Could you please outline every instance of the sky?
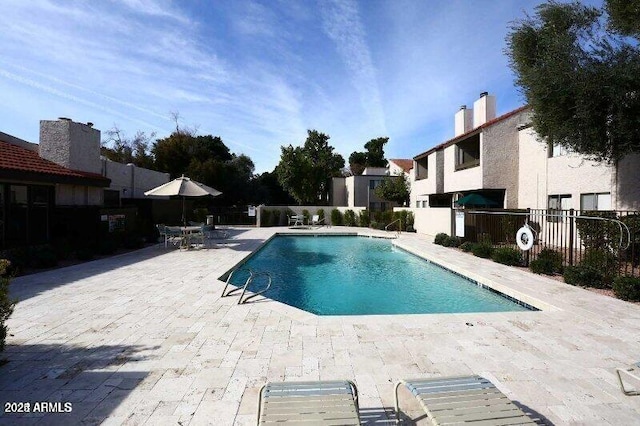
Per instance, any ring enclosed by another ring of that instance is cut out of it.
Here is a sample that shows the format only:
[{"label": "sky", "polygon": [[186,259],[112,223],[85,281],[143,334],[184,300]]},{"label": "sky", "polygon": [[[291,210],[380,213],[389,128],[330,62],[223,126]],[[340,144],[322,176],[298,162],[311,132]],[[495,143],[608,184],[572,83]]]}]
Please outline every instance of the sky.
[{"label": "sky", "polygon": [[504,50],[510,23],[532,12],[540,1],[518,0],[262,0],[103,0],[99,1],[3,0],[0,27],[0,131],[37,143],[40,121],[68,117],[78,122],[93,122],[106,141],[106,132],[115,126],[132,138],[139,130],[162,139],[174,131],[177,113],[179,126],[197,129],[198,134],[220,136],[233,153],[248,155],[254,161],[257,173],[272,171],[280,159],[280,145],[303,145],[309,128],[330,135],[330,144],[347,160],[352,151],[363,151],[365,142],[384,135],[390,138],[385,148],[386,158],[410,158],[454,136],[454,114],[463,103],[470,107],[484,90],[496,96],[498,116],[526,103],[515,83]]}]

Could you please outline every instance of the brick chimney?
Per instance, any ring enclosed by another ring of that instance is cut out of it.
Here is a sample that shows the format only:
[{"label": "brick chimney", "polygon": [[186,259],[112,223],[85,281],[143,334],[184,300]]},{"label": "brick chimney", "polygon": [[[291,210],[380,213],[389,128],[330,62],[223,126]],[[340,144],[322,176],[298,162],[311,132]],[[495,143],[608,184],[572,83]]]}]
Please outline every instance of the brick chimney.
[{"label": "brick chimney", "polygon": [[39,155],[43,158],[70,169],[101,174],[100,150],[100,131],[87,124],[74,122],[68,118],[61,117],[57,120],[40,120]]},{"label": "brick chimney", "polygon": [[473,129],[473,110],[467,109],[466,105],[462,105],[459,110],[455,115],[455,135],[453,136],[458,136],[467,132]]},{"label": "brick chimney", "polygon": [[496,116],[496,100],[495,96],[487,94],[489,92],[482,92],[479,99],[474,102],[473,109],[473,129],[495,118]]}]

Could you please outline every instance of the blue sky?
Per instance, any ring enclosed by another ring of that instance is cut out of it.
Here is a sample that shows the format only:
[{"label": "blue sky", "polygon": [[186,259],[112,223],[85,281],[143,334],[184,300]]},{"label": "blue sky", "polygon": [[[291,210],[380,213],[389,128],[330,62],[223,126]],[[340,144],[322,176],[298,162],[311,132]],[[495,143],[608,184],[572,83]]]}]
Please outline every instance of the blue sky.
[{"label": "blue sky", "polygon": [[509,23],[533,9],[540,1],[514,0],[403,1],[301,0],[230,1],[106,0],[96,1],[4,0],[0,22],[0,131],[37,143],[39,120],[66,117],[82,122],[92,121],[102,133],[116,125],[130,137],[139,130],[165,137],[175,128],[170,113],[179,112],[181,125],[197,128],[199,134],[219,135],[233,152],[248,154],[256,165],[256,172],[271,171],[279,160],[281,145],[302,145],[308,129],[316,129],[330,135],[330,143],[346,158],[374,137],[388,136],[387,158],[410,158],[453,136],[453,116],[462,103],[471,106],[483,90],[497,96],[498,115],[525,104],[515,85],[504,50]]}]

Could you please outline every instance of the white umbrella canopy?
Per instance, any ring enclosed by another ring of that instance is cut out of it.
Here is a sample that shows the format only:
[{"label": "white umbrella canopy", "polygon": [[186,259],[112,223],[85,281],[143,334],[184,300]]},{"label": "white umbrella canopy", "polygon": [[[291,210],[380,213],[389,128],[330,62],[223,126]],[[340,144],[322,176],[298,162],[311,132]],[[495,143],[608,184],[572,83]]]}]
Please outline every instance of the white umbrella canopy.
[{"label": "white umbrella canopy", "polygon": [[183,205],[182,222],[186,225],[185,205],[184,201],[186,197],[199,197],[209,195],[214,196],[214,197],[222,194],[222,192],[203,184],[193,180],[183,175],[183,176],[145,192],[145,196],[183,196]]}]

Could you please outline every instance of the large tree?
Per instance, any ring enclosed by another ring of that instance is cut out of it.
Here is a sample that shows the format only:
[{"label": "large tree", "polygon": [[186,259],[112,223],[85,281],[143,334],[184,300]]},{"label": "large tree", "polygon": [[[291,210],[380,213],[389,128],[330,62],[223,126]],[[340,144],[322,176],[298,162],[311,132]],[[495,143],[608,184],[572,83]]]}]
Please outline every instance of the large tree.
[{"label": "large tree", "polygon": [[308,130],[308,137],[302,147],[281,146],[281,159],[275,170],[279,182],[299,204],[322,205],[327,203],[331,178],[335,176],[340,176],[340,170],[345,164],[342,156],[333,152],[334,148],[328,144],[329,136],[315,130]]},{"label": "large tree", "polygon": [[353,175],[361,175],[366,167],[386,167],[388,161],[385,159],[384,146],[390,138],[386,137],[380,137],[371,140],[364,144],[365,151],[360,152],[354,151],[349,157],[349,167]]},{"label": "large tree", "polygon": [[640,0],[607,0],[603,9],[586,6],[579,2],[567,3],[548,2],[537,7],[534,16],[527,16],[513,25],[507,40],[511,66],[516,75],[516,81],[532,110],[532,124],[537,133],[551,143],[563,146],[594,159],[615,162],[630,153],[640,152],[640,19]]},{"label": "large tree", "polygon": [[138,131],[133,138],[127,137],[124,131],[120,129],[116,124],[114,127],[106,131],[106,137],[101,146],[101,154],[110,160],[126,164],[131,163],[144,168],[154,168],[154,159],[150,152],[151,146],[151,141],[155,136],[155,132],[148,136],[143,131]]},{"label": "large tree", "polygon": [[396,202],[401,205],[408,205],[410,194],[409,183],[404,174],[400,176],[386,176],[381,183],[374,190],[377,197]]}]

